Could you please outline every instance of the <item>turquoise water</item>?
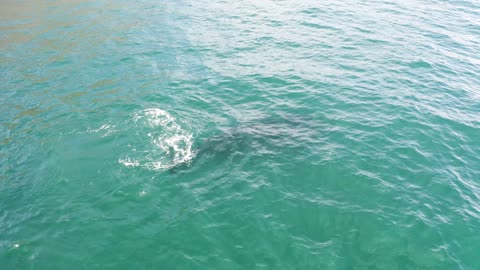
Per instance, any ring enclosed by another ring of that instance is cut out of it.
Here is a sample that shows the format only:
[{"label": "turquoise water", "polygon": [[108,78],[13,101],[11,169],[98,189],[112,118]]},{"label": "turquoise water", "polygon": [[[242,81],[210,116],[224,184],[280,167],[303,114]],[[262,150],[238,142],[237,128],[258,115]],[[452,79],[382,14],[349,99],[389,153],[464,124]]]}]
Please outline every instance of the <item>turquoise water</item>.
[{"label": "turquoise water", "polygon": [[180,1],[123,1],[89,0],[61,1],[5,0],[0,5],[0,269],[480,269],[480,4],[474,0],[344,1]]}]

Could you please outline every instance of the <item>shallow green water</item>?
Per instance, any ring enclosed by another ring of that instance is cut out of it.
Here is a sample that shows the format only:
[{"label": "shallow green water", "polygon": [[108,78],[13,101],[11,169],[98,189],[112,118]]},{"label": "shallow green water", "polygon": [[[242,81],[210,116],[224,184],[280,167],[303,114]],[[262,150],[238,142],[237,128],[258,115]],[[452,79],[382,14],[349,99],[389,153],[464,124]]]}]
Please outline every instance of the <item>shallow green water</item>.
[{"label": "shallow green water", "polygon": [[480,31],[480,5],[474,1],[443,1],[423,0],[401,1],[146,1],[8,1],[0,3],[0,269],[480,269]]}]

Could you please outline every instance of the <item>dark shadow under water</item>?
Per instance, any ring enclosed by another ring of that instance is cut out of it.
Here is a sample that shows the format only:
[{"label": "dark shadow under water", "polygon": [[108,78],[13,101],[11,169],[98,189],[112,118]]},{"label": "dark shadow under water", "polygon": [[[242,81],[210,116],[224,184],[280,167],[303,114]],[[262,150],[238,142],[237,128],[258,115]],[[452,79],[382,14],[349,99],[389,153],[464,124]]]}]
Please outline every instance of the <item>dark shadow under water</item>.
[{"label": "dark shadow under water", "polygon": [[270,152],[274,153],[276,151],[269,151],[275,148],[283,148],[301,144],[302,136],[308,136],[312,133],[312,129],[311,121],[307,121],[304,117],[295,119],[273,118],[269,118],[253,123],[242,123],[233,128],[231,128],[224,132],[207,138],[200,142],[195,150],[195,155],[189,162],[181,163],[167,171],[172,174],[187,171],[203,160],[214,160],[221,162],[229,159],[236,155],[244,155],[261,152],[266,153]]}]

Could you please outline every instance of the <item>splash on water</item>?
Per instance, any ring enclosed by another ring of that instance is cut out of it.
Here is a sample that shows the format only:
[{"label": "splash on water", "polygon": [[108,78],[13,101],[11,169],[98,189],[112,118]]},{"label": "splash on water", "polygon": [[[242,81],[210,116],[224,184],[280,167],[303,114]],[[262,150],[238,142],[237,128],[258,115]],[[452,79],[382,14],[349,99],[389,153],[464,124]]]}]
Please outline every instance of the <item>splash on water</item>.
[{"label": "splash on water", "polygon": [[119,159],[120,163],[128,167],[140,167],[152,170],[167,170],[176,166],[190,161],[194,155],[192,149],[193,135],[186,129],[187,125],[177,120],[166,111],[156,108],[150,108],[137,113],[133,117],[133,121],[136,132],[136,140],[129,145],[130,152]]}]

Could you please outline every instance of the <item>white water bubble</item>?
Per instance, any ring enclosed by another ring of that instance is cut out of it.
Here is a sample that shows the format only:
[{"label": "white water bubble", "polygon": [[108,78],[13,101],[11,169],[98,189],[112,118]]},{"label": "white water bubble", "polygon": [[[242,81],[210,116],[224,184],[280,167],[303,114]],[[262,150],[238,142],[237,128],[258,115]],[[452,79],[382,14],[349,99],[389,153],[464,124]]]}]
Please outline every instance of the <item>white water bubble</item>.
[{"label": "white water bubble", "polygon": [[186,124],[179,121],[166,111],[156,108],[150,108],[145,110],[138,112],[133,115],[133,131],[136,135],[128,145],[129,152],[119,158],[119,162],[127,167],[140,167],[152,170],[165,170],[190,161],[195,154],[192,150],[193,140],[193,134],[188,131]]}]

